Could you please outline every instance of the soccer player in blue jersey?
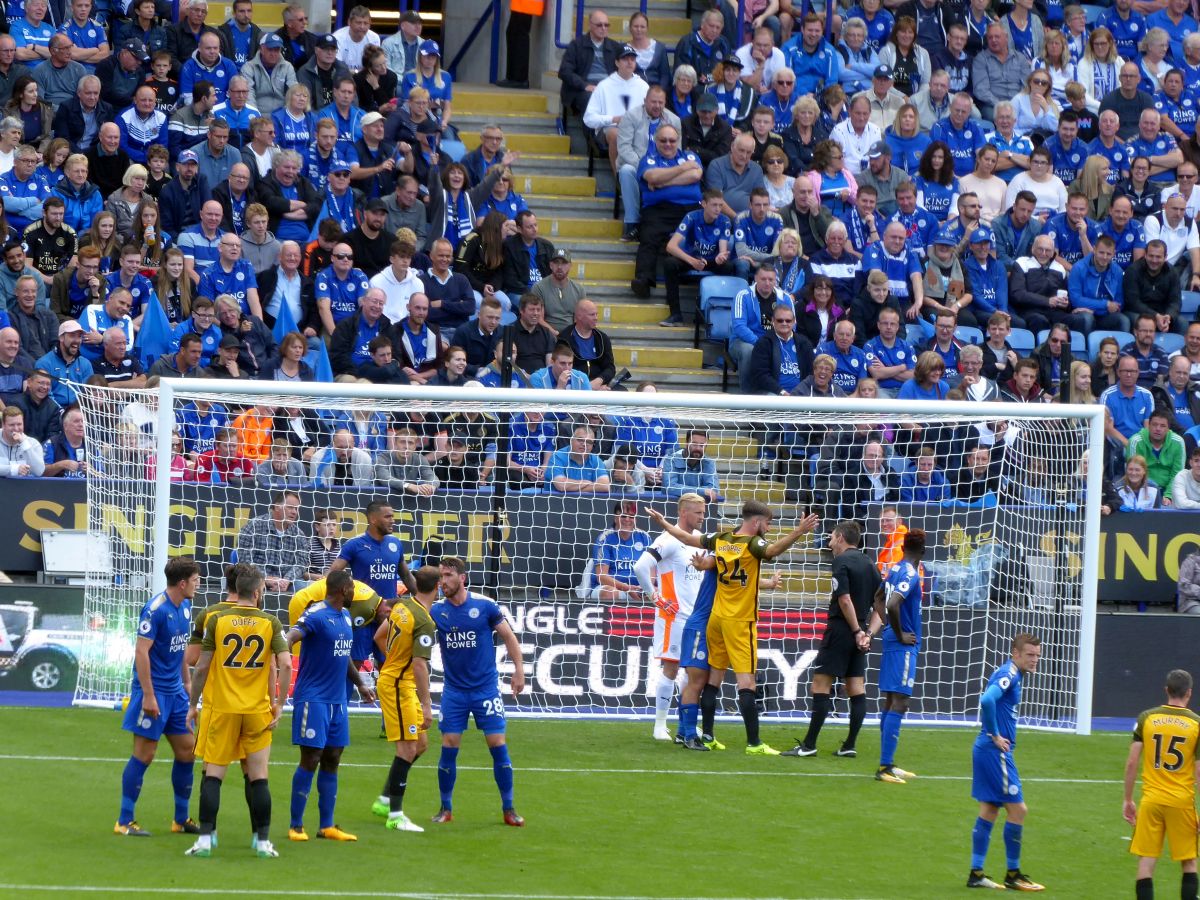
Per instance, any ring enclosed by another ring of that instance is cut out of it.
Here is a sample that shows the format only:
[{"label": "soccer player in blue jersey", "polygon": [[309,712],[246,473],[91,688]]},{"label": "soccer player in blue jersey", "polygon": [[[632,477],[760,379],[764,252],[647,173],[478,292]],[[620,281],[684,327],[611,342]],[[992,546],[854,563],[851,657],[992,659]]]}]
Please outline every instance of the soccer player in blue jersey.
[{"label": "soccer player in blue jersey", "polygon": [[316,837],[338,841],[356,841],[357,837],[340,829],[333,821],[338,785],[337,771],[343,751],[349,741],[346,679],[354,683],[362,700],[369,703],[374,697],[373,691],[363,680],[351,659],[351,650],[354,639],[351,616],[347,608],[354,598],[354,578],[346,570],[336,570],[327,575],[325,601],[310,605],[289,631],[287,637],[289,649],[302,639],[303,649],[293,696],[292,742],[300,747],[300,761],[292,779],[291,820],[288,835],[291,841],[308,841],[303,824],[303,815],[315,774],[319,798],[319,826]]},{"label": "soccer player in blue jersey", "polygon": [[716,558],[704,551],[692,555],[692,567],[704,572],[692,611],[685,623],[680,640],[680,665],[687,672],[687,684],[681,691],[679,706],[679,730],[683,746],[689,750],[710,751],[716,743],[714,733],[715,707],[711,710],[705,709],[703,730],[698,733],[697,722],[700,710],[700,696],[708,681],[710,669],[708,661],[706,634],[716,590]]},{"label": "soccer player in blue jersey", "polygon": [[[981,729],[973,748],[973,773],[972,796],[980,805],[972,836],[971,870],[967,882],[968,887],[1038,892],[1045,889],[1020,871],[1020,856],[1026,807],[1014,758],[1017,711],[1024,677],[1035,672],[1041,655],[1041,638],[1029,633],[1018,633],[1013,640],[1010,660],[993,673],[980,700]],[[1007,870],[1003,885],[995,882],[982,872],[992,829],[1002,806],[1007,816],[1004,830]]]},{"label": "soccer player in blue jersey", "polygon": [[883,650],[879,679],[879,690],[883,698],[880,722],[881,736],[880,764],[875,776],[878,781],[903,784],[915,774],[895,767],[894,760],[903,718],[907,711],[915,680],[921,633],[922,572],[921,563],[925,553],[926,539],[924,530],[912,529],[902,539],[903,558],[891,567],[883,583],[875,594],[875,608],[868,630],[872,638],[882,629]]},{"label": "soccer player in blue jersey", "polygon": [[190,679],[185,659],[191,624],[191,600],[200,584],[199,567],[191,557],[180,557],[169,561],[165,567],[166,589],[144,604],[139,619],[130,696],[122,727],[133,734],[133,750],[123,772],[120,810],[114,834],[144,838],[150,835],[135,819],[135,805],[141,790],[145,773],[155,756],[160,738],[165,734],[175,755],[171,778],[175,801],[175,812],[171,832],[198,834],[200,829],[187,814],[192,789],[195,740],[187,725]]},{"label": "soccer player in blue jersey", "polygon": [[442,557],[439,568],[443,600],[433,605],[431,612],[437,631],[444,677],[439,720],[442,742],[438,773],[441,807],[432,822],[447,823],[452,820],[452,797],[456,776],[456,760],[469,716],[473,716],[477,728],[483,732],[493,760],[493,772],[501,797],[504,824],[521,828],[525,823],[514,807],[512,766],[506,743],[506,724],[492,633],[498,634],[504,643],[513,667],[511,687],[514,700],[524,690],[525,680],[520,644],[494,600],[467,590],[465,561],[457,557]]},{"label": "soccer player in blue jersey", "polygon": [[379,622],[386,619],[390,602],[398,596],[398,583],[402,582],[410,592],[415,591],[415,582],[406,564],[403,543],[395,534],[394,508],[386,501],[373,500],[367,504],[365,512],[368,524],[364,533],[343,543],[338,559],[331,566],[331,573],[349,567],[355,579],[372,587],[384,601],[375,619],[370,622],[354,622],[354,643],[351,658],[358,664],[371,656],[374,646],[374,632]]}]

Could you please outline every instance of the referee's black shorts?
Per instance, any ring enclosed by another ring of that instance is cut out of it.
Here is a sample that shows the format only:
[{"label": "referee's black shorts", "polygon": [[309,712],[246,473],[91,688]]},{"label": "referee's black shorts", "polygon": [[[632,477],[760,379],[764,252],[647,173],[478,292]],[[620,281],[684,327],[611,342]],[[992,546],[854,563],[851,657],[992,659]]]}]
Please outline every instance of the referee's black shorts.
[{"label": "referee's black shorts", "polygon": [[814,673],[840,678],[865,678],[867,654],[859,650],[856,644],[854,634],[846,623],[841,620],[829,620],[813,666]]}]

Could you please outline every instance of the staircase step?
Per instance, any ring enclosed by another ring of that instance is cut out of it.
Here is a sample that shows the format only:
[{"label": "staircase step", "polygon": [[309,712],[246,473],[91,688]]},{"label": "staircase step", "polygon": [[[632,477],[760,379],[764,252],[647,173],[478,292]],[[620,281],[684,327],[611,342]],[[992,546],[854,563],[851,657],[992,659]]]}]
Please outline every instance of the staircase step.
[{"label": "staircase step", "polygon": [[[587,237],[560,236],[552,240],[556,247],[564,247],[572,251],[573,257],[578,260],[591,261],[606,261],[617,260],[632,261],[636,256],[637,245],[616,240],[606,240]],[[621,224],[613,221],[614,226]]]},{"label": "staircase step", "polygon": [[[667,18],[659,17],[652,20],[651,33],[652,37],[664,43],[673,50],[680,38],[694,30],[692,23],[686,18]],[[612,25],[610,29],[612,38],[621,43],[626,43],[630,40],[629,29],[629,14],[615,15],[610,13]]]},{"label": "staircase step", "polygon": [[785,490],[782,484],[761,481],[756,478],[726,478],[721,480],[720,485],[721,491],[726,501],[743,502],[754,499],[773,505],[782,504],[785,498]]},{"label": "staircase step", "polygon": [[498,110],[513,114],[526,112],[539,114],[548,113],[547,94],[534,91],[506,90],[481,86],[464,87],[456,84],[454,88],[453,107],[455,120],[462,116],[487,116]]},{"label": "staircase step", "polygon": [[602,303],[599,307],[599,321],[602,327],[609,322],[633,324],[654,324],[667,318],[669,311],[665,304]]},{"label": "staircase step", "polygon": [[757,443],[748,439],[737,437],[717,437],[710,433],[706,453],[709,457],[719,460],[757,460],[759,451]]},{"label": "staircase step", "polygon": [[[619,322],[605,322],[603,330],[616,344],[634,347],[679,347],[692,348],[693,328],[689,326],[673,327],[661,327],[656,324],[634,324]],[[598,296],[593,291],[590,295],[594,298]]]},{"label": "staircase step", "polygon": [[[539,233],[556,244],[561,240],[566,241],[574,239],[613,238],[619,237],[622,231],[622,222],[608,218],[575,218],[539,215]],[[637,245],[627,243],[632,252]]]},{"label": "staircase step", "polygon": [[[514,188],[520,194],[546,194],[563,198],[577,198],[595,199],[595,180],[585,175],[580,176],[570,175],[550,175],[528,174],[517,172]],[[530,207],[536,209],[531,202]]]},{"label": "staircase step", "polygon": [[700,369],[662,368],[641,366],[631,370],[635,382],[652,382],[662,390],[702,392],[721,392],[721,372],[712,370]]},{"label": "staircase step", "polygon": [[586,158],[560,153],[542,154],[522,153],[519,160],[513,165],[519,176],[526,173],[587,176],[587,163]]},{"label": "staircase step", "polygon": [[[554,194],[531,194],[520,190],[531,209],[535,211],[539,217],[539,226],[542,230],[541,222],[551,218],[576,218],[582,216],[594,217],[599,220],[607,219],[611,222],[612,198],[588,196],[566,196]],[[516,187],[520,188],[521,180]]]},{"label": "staircase step", "polygon": [[635,347],[614,345],[613,350],[615,361],[618,366],[637,367],[702,369],[703,357],[702,351],[688,347],[675,347],[649,346]]},{"label": "staircase step", "polygon": [[635,261],[631,258],[619,260],[575,260],[573,276],[579,280],[587,279],[598,280],[627,281],[633,278]]},{"label": "staircase step", "polygon": [[[559,135],[551,131],[544,133],[538,133],[519,131],[510,131],[505,128],[505,146],[510,150],[533,154],[568,154],[570,150],[570,138],[566,135]],[[474,149],[480,145],[479,127],[468,130],[464,127],[460,132],[460,137],[469,149]]]},{"label": "staircase step", "polygon": [[547,112],[517,112],[499,111],[482,114],[460,114],[455,108],[453,120],[454,124],[460,131],[477,132],[486,124],[497,124],[506,131],[513,129],[540,131],[544,129],[551,133],[556,133],[558,116]]}]

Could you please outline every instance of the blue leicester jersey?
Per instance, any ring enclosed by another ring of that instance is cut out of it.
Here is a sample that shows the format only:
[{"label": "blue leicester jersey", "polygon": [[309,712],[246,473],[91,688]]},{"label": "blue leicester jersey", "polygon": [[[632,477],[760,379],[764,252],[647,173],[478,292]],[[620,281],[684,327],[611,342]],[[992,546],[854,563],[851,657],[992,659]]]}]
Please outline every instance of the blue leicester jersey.
[{"label": "blue leicester jersey", "polygon": [[[1016,743],[1017,709],[1021,698],[1022,674],[1016,665],[1010,660],[994,672],[990,678],[985,692],[994,686],[999,689],[1000,695],[995,704],[996,724],[996,733],[1008,740],[1010,744],[1010,749],[1015,749]],[[991,739],[984,725],[977,736],[976,744],[991,744]]]},{"label": "blue leicester jersey", "polygon": [[783,228],[782,219],[773,213],[768,213],[760,224],[755,222],[749,210],[739,214],[734,225],[734,243],[745,243],[752,252],[771,254]]},{"label": "blue leicester jersey", "polygon": [[522,416],[516,416],[510,425],[509,446],[509,454],[510,460],[520,465],[530,467],[540,467],[547,453],[553,453],[556,447],[557,431],[553,424],[544,420],[537,424],[531,423]]},{"label": "blue leicester jersey", "polygon": [[246,259],[237,259],[230,271],[226,271],[219,261],[206,268],[201,276],[198,288],[199,296],[216,297],[226,294],[230,295],[238,302],[243,314],[250,314],[250,309],[247,297],[248,289],[257,289],[256,278],[253,267]]},{"label": "blue leicester jersey", "polygon": [[[1065,212],[1050,217],[1042,231],[1042,235],[1047,235],[1053,239],[1059,255],[1065,260],[1073,264],[1083,258],[1082,246],[1078,232],[1070,223]],[[1100,232],[1098,223],[1088,219],[1087,224],[1088,241],[1093,244],[1099,236]]]},{"label": "blue leicester jersey", "polygon": [[[892,346],[887,346],[881,337],[877,336],[866,343],[864,348],[867,358],[868,369],[872,366],[877,364],[887,367],[903,365],[909,370],[915,370],[916,354],[907,342],[897,337],[893,341]],[[880,379],[880,385],[889,388],[899,388],[904,382],[894,377]]]},{"label": "blue leicester jersey", "polygon": [[1123,231],[1117,232],[1114,223],[1109,219],[1100,224],[1100,233],[1113,239],[1115,246],[1114,262],[1124,270],[1132,264],[1134,251],[1138,249],[1144,249],[1147,242],[1142,224],[1135,219],[1129,221]]},{"label": "blue leicester jersey", "polygon": [[685,214],[676,231],[682,236],[682,249],[691,255],[710,261],[714,260],[720,251],[720,241],[726,241],[727,247],[731,237],[731,226],[728,217],[719,213],[713,223],[705,222],[703,210],[693,210]]},{"label": "blue leicester jersey", "polygon": [[446,600],[439,601],[432,606],[431,615],[436,626],[446,689],[467,693],[494,691],[498,688],[499,675],[496,665],[496,654],[492,633],[504,619],[499,605],[489,598],[469,592],[463,604],[456,605]]},{"label": "blue leicester jersey", "polygon": [[630,417],[620,416],[616,421],[615,442],[617,446],[628,446],[643,464],[651,468],[659,468],[664,458],[671,455],[678,447],[678,435],[675,423],[668,419],[656,418],[648,420],[641,417]]},{"label": "blue leicester jersey", "polygon": [[[649,535],[642,531],[635,530],[626,538],[622,538],[615,529],[606,529],[597,539],[594,552],[594,561],[597,566],[603,564],[607,566],[606,574],[628,584],[638,584],[633,567],[642,552],[652,544]],[[592,580],[593,588],[599,584],[597,576],[593,573]]]},{"label": "blue leicester jersey", "polygon": [[1105,157],[1109,163],[1108,183],[1115,185],[1122,179],[1123,173],[1128,171],[1131,167],[1133,156],[1129,148],[1119,140],[1114,140],[1112,147],[1106,147],[1100,137],[1096,137],[1087,147],[1088,155],[1097,155]]},{"label": "blue leicester jersey", "polygon": [[[150,674],[153,688],[156,693],[169,694],[186,693],[182,676],[182,664],[191,628],[191,598],[184,598],[178,608],[164,592],[158,594],[145,604],[139,618],[138,637],[153,641],[149,654]],[[140,690],[135,663],[133,678],[133,690]]]},{"label": "blue leicester jersey", "polygon": [[362,271],[352,267],[345,280],[339,278],[331,265],[320,271],[315,278],[314,286],[316,299],[329,298],[331,307],[331,314],[335,324],[352,315],[358,310],[360,298],[369,290],[368,279]]},{"label": "blue leicester jersey", "polygon": [[639,181],[642,187],[642,207],[646,208],[661,203],[671,203],[683,205],[698,205],[701,201],[701,188],[700,183],[664,185],[656,189],[649,187],[644,178],[646,171],[652,168],[668,168],[690,163],[701,165],[699,156],[693,152],[681,150],[673,157],[660,156],[656,148],[652,148],[640,162],[638,168]]},{"label": "blue leicester jersey", "polygon": [[692,611],[684,627],[704,630],[710,617],[717,586],[717,569],[704,570],[702,581],[693,605]]},{"label": "blue leicester jersey", "polygon": [[298,120],[285,108],[279,108],[270,115],[276,129],[276,144],[282,149],[294,150],[305,156],[310,145],[316,139],[316,118],[312,112],[306,112]]},{"label": "blue leicester jersey", "polygon": [[308,607],[294,625],[303,632],[299,669],[294,691],[294,700],[336,704],[344,703],[347,696],[347,680],[353,642],[353,630],[349,610],[338,610],[323,600]]},{"label": "blue leicester jersey", "polygon": [[[921,572],[909,562],[902,560],[892,566],[884,582],[885,602],[890,603],[892,599],[898,595],[903,598],[899,611],[902,630],[916,635],[918,647],[921,640],[921,611],[922,591]],[[898,636],[894,633],[889,620],[885,619],[885,625],[882,632],[882,639],[886,649],[893,646],[901,646]]]},{"label": "blue leicester jersey", "polygon": [[397,582],[400,577],[400,568],[404,560],[403,542],[395,535],[388,535],[378,542],[368,534],[364,533],[344,542],[338,558],[346,560],[355,579],[371,586],[384,600],[392,600],[398,596]]},{"label": "blue leicester jersey", "polygon": [[921,274],[921,265],[917,255],[905,249],[899,255],[893,256],[885,248],[881,241],[867,246],[864,251],[861,264],[863,271],[880,270],[887,275],[889,288],[895,297],[902,300],[907,300],[911,297],[912,285],[911,277],[915,274]]}]

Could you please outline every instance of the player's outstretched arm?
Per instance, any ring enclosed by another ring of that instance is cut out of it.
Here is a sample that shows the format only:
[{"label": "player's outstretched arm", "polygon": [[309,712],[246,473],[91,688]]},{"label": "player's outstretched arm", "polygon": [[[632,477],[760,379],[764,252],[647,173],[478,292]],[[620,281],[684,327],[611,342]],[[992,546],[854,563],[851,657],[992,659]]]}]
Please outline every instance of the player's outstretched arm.
[{"label": "player's outstretched arm", "polygon": [[700,548],[704,546],[704,536],[685,531],[669,521],[658,511],[650,507],[644,507],[650,520],[687,546]]},{"label": "player's outstretched arm", "polygon": [[702,552],[694,554],[691,559],[692,566],[699,571],[710,570],[715,570],[717,566],[716,558],[710,554]]},{"label": "player's outstretched arm", "polygon": [[[1137,807],[1133,795],[1143,748],[1143,742],[1135,740],[1131,744],[1124,771],[1124,794],[1123,817],[1131,825],[1136,825]],[[1197,763],[1197,772],[1200,776],[1200,763]]]},{"label": "player's outstretched arm", "polygon": [[522,651],[518,640],[507,622],[502,620],[495,628],[496,633],[500,636],[504,643],[510,659],[513,663],[514,669],[511,681],[512,691],[515,700],[524,690],[525,680]]},{"label": "player's outstretched arm", "polygon": [[763,555],[763,559],[774,559],[791,547],[799,538],[814,531],[820,520],[816,513],[811,513],[799,521],[797,525],[792,531],[769,544],[766,548]]}]

